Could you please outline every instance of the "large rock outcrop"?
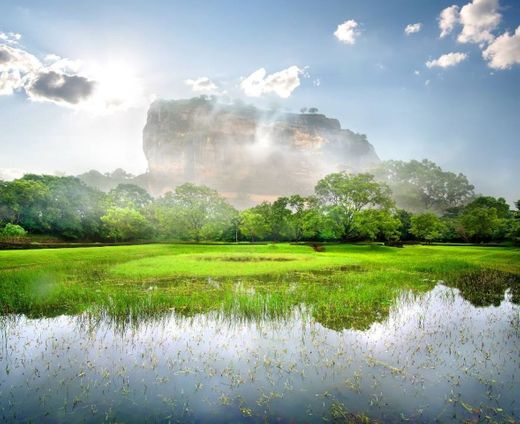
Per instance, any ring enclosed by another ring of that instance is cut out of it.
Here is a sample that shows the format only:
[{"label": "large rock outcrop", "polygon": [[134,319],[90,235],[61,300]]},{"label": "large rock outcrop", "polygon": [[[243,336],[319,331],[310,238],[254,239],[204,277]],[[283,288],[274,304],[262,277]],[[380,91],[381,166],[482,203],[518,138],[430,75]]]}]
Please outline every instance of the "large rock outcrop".
[{"label": "large rock outcrop", "polygon": [[292,193],[306,194],[311,192],[316,182],[327,173],[341,171],[357,172],[366,170],[378,163],[379,159],[365,136],[341,128],[339,121],[320,114],[300,114],[265,111],[239,103],[228,105],[219,104],[214,99],[196,98],[187,100],[155,101],[150,107],[143,135],[143,147],[149,166],[148,185],[151,192],[159,194],[187,181],[214,187],[239,206]]}]

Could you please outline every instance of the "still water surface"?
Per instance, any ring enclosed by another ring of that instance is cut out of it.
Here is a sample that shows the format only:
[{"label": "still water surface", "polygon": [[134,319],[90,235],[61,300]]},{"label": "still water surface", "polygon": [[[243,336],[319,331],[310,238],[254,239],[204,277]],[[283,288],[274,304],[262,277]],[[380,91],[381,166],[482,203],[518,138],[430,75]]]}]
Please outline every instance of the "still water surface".
[{"label": "still water surface", "polygon": [[251,322],[210,314],[186,318],[174,314],[123,328],[105,320],[94,321],[86,316],[31,319],[21,316],[2,317],[0,324],[0,421],[64,422],[222,422],[342,422],[360,419],[360,415],[383,422],[460,422],[464,420],[505,422],[520,419],[520,307],[512,303],[508,291],[498,306],[476,307],[461,297],[458,290],[439,284],[431,291],[423,295],[402,294],[386,319],[364,331],[346,329],[340,332],[323,327],[300,308],[285,320]]}]

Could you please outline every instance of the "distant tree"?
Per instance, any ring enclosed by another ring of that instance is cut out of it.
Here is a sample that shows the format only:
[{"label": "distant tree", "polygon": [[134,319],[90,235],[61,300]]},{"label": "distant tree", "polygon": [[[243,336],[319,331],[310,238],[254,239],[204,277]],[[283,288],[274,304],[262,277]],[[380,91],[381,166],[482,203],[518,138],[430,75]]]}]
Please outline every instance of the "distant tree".
[{"label": "distant tree", "polygon": [[423,213],[411,217],[411,222],[410,233],[415,236],[418,240],[425,241],[429,243],[433,241],[442,239],[443,233],[446,227],[445,226],[438,216],[432,213]]},{"label": "distant tree", "polygon": [[118,207],[113,207],[108,210],[106,214],[101,217],[101,221],[106,225],[106,235],[110,238],[116,241],[128,241],[146,238],[149,238],[150,230],[149,224],[146,219],[141,213],[134,209],[127,207],[122,208]]},{"label": "distant tree", "polygon": [[498,218],[508,218],[512,216],[511,210],[509,205],[503,197],[496,198],[491,196],[481,196],[477,197],[465,206],[464,211],[468,211],[474,209],[480,208],[491,209],[495,209]]},{"label": "distant tree", "polygon": [[468,241],[483,242],[492,240],[501,223],[495,208],[477,207],[473,207],[466,210],[465,211],[460,218],[460,224],[459,231],[462,237]]},{"label": "distant tree", "polygon": [[39,181],[35,181],[25,177],[23,178],[8,182],[0,181],[0,223],[12,223],[24,225],[31,229],[40,230],[44,225],[44,209],[49,197],[49,189],[45,184]]},{"label": "distant tree", "polygon": [[412,235],[410,232],[411,224],[411,220],[412,214],[404,209],[398,209],[396,212],[396,216],[400,222],[400,226],[399,230],[400,234],[399,240],[408,240],[412,239]]},{"label": "distant tree", "polygon": [[390,190],[385,184],[381,184],[375,181],[373,176],[369,174],[362,174],[352,175],[344,172],[330,174],[318,182],[315,188],[315,192],[324,209],[324,214],[331,216],[342,226],[342,237],[345,238],[352,235],[352,223],[355,215],[364,209],[372,209],[376,208],[385,209],[392,207],[393,203]]},{"label": "distant tree", "polygon": [[516,201],[516,206],[519,210],[515,214],[514,218],[510,219],[508,224],[507,234],[507,238],[512,241],[516,245],[520,245],[520,201]]},{"label": "distant tree", "polygon": [[274,201],[267,210],[268,218],[272,239],[275,241],[279,241],[285,239],[294,239],[294,233],[291,220],[292,212],[288,207],[289,205],[289,199],[286,197],[281,197]]},{"label": "distant tree", "polygon": [[237,212],[229,203],[214,190],[204,186],[198,186],[189,182],[177,187],[173,193],[168,193],[156,202],[153,213],[164,236],[182,239],[199,241],[203,239],[210,239],[219,240],[232,225],[232,218],[236,216]]},{"label": "distant tree", "polygon": [[11,241],[11,240],[15,240],[27,236],[27,232],[24,228],[19,225],[10,223],[7,223],[4,227],[4,228],[0,230],[0,238]]},{"label": "distant tree", "polygon": [[319,110],[319,109],[315,107],[312,107],[308,109],[308,112],[312,114],[316,114]]},{"label": "distant tree", "polygon": [[496,198],[489,196],[479,196],[463,208],[459,215],[454,219],[457,231],[460,236],[467,241],[481,242],[493,240],[503,240],[511,235],[512,222],[514,215],[504,198]]},{"label": "distant tree", "polygon": [[20,179],[0,185],[0,196],[2,200],[0,208],[0,220],[18,224],[35,233],[46,233],[58,235],[72,239],[100,237],[101,224],[100,217],[104,212],[102,201],[105,195],[97,190],[87,186],[75,177],[63,177],[29,174]]},{"label": "distant tree", "polygon": [[259,240],[263,239],[269,235],[270,230],[269,223],[267,220],[265,215],[261,213],[258,209],[253,208],[242,211],[240,214],[240,231],[245,237],[251,241]]},{"label": "distant tree", "polygon": [[399,240],[400,234],[401,221],[387,210],[383,209],[366,209],[368,210],[363,210],[356,214],[353,221],[353,230],[356,236],[362,239],[375,240],[381,240],[386,242]]},{"label": "distant tree", "polygon": [[109,191],[107,198],[107,201],[110,206],[118,207],[122,208],[127,207],[143,211],[153,200],[146,190],[133,184],[120,184],[115,188]]},{"label": "distant tree", "polygon": [[474,197],[474,186],[469,183],[465,175],[444,171],[433,162],[425,159],[421,161],[412,160],[408,162],[400,161],[387,161],[382,163],[374,172],[378,181],[388,184],[392,191],[397,207],[413,212],[422,212],[429,211],[439,213],[446,211],[447,209],[465,205]]},{"label": "distant tree", "polygon": [[304,114],[308,111],[308,108],[306,107],[304,107],[300,109],[300,111],[303,115]]},{"label": "distant tree", "polygon": [[240,214],[237,214],[231,218],[233,241],[237,242],[239,241],[240,231],[240,226],[242,223],[242,218]]}]

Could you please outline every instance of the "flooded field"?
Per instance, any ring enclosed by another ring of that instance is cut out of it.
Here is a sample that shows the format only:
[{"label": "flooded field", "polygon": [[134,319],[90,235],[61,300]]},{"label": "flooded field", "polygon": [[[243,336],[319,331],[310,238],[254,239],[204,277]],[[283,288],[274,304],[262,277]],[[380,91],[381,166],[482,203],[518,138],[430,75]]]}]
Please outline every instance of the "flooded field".
[{"label": "flooded field", "polygon": [[296,307],[282,319],[253,318],[214,311],[187,317],[172,312],[160,317],[123,323],[107,316],[95,318],[88,314],[31,319],[19,314],[5,315],[0,322],[0,422],[207,422],[218,423],[241,422],[435,422],[517,422],[520,416],[520,310],[511,288],[504,285],[490,297],[489,291],[471,290],[472,297],[463,294],[467,287],[452,288],[439,281],[433,289],[420,294],[405,290],[400,293],[387,315],[362,330],[350,328],[328,328],[314,318],[307,306]]}]

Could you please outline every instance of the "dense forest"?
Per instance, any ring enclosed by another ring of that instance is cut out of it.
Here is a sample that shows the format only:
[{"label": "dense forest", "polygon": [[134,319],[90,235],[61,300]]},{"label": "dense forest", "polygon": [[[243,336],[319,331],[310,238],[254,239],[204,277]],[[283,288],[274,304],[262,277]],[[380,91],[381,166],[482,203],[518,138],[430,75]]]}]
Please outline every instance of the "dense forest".
[{"label": "dense forest", "polygon": [[329,174],[317,183],[312,196],[293,195],[279,198],[272,203],[266,202],[239,212],[212,188],[186,183],[156,199],[152,198],[144,188],[124,182],[106,192],[87,185],[78,178],[30,174],[10,182],[0,181],[0,234],[3,241],[22,241],[39,234],[75,241],[112,241],[169,240],[204,241],[345,241],[376,240],[391,244],[401,241],[487,242],[520,241],[520,201],[516,202],[516,210],[512,210],[504,198],[475,195],[474,188],[464,175],[444,171],[431,161],[387,161],[371,173],[354,174],[340,173]]}]

